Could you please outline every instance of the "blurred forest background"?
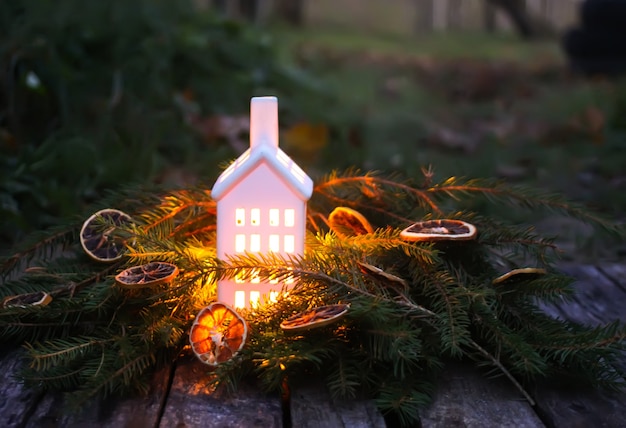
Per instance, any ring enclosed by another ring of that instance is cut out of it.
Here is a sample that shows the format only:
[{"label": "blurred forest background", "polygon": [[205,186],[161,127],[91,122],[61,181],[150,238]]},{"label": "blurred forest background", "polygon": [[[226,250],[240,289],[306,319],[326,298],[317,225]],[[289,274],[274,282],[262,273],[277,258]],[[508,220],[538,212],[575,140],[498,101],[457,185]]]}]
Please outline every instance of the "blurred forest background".
[{"label": "blurred forest background", "polygon": [[[0,249],[8,250],[27,233],[45,229],[68,218],[82,218],[90,204],[97,204],[108,192],[131,186],[211,186],[223,166],[247,147],[249,97],[269,94],[279,96],[282,147],[314,177],[338,169],[353,167],[397,172],[419,179],[430,164],[437,180],[452,176],[491,177],[561,193],[622,223],[626,216],[626,87],[618,72],[579,72],[562,47],[565,34],[581,24],[581,1],[569,0],[284,0],[262,1],[111,0],[104,2],[24,0],[0,3]],[[566,249],[577,248],[577,256],[616,258],[625,252],[621,243],[598,238],[580,223],[543,220],[535,225],[549,235],[557,235]],[[519,222],[534,222],[510,212],[495,213]]]}]

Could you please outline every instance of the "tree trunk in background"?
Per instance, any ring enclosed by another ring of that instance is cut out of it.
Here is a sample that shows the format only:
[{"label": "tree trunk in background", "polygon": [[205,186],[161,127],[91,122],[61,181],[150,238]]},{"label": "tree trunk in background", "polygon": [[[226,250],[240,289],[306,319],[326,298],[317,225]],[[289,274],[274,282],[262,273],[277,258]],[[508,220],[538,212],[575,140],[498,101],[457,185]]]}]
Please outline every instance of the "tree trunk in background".
[{"label": "tree trunk in background", "polygon": [[550,23],[541,17],[533,15],[527,11],[525,0],[485,0],[495,7],[501,9],[510,18],[512,23],[520,36],[527,39],[535,38],[544,36],[553,35],[555,31]]},{"label": "tree trunk in background", "polygon": [[434,0],[416,0],[417,20],[416,19],[417,34],[421,33],[428,32],[434,29],[434,3],[433,5]]},{"label": "tree trunk in background", "polygon": [[533,35],[533,29],[526,9],[525,0],[486,0],[495,6],[502,9],[509,17],[520,35],[525,38],[531,38]]},{"label": "tree trunk in background", "polygon": [[494,33],[496,29],[496,11],[494,6],[488,1],[484,5],[484,27],[486,31],[490,33]]},{"label": "tree trunk in background", "polygon": [[288,23],[295,26],[301,26],[303,22],[303,0],[275,0],[275,7],[276,15]]}]

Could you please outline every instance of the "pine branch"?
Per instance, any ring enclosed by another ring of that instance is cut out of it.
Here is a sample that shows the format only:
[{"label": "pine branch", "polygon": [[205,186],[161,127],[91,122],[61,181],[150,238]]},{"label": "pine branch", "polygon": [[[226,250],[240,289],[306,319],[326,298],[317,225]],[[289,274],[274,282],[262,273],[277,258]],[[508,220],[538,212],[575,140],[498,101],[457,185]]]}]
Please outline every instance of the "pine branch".
[{"label": "pine branch", "polygon": [[[54,299],[45,307],[0,307],[0,336],[6,340],[27,341],[31,366],[23,376],[48,387],[74,390],[73,398],[82,400],[142,387],[141,378],[161,363],[173,360],[188,342],[186,336],[194,315],[216,296],[216,282],[221,279],[296,281],[292,289],[273,304],[242,311],[250,327],[245,347],[233,358],[217,367],[211,380],[233,387],[247,375],[258,377],[266,390],[282,390],[289,379],[311,372],[325,379],[333,395],[339,398],[367,391],[385,412],[394,412],[406,426],[419,420],[419,410],[428,402],[435,378],[443,366],[444,357],[477,360],[493,374],[503,374],[532,402],[517,380],[579,372],[580,378],[598,387],[619,387],[619,372],[612,367],[624,350],[626,335],[621,324],[591,328],[550,318],[538,307],[538,301],[555,301],[572,296],[571,278],[559,274],[551,267],[558,252],[552,239],[537,236],[531,228],[515,226],[468,211],[465,204],[478,196],[494,203],[555,212],[581,219],[609,230],[620,229],[556,196],[486,180],[448,180],[432,185],[432,171],[424,171],[424,182],[416,184],[396,176],[350,170],[329,175],[316,185],[308,210],[307,250],[303,256],[241,253],[222,261],[216,257],[216,205],[207,189],[198,188],[148,192],[126,191],[112,193],[102,205],[127,211],[135,221],[117,230],[129,242],[127,255],[115,264],[99,265],[84,255],[77,238],[78,221],[39,237],[6,264],[2,274],[12,276],[0,286],[0,297],[46,290]],[[441,218],[457,219],[473,223],[479,231],[477,240],[457,243],[404,241],[399,232],[415,221]],[[146,290],[117,285],[113,276],[129,266],[163,260],[177,265],[180,273],[172,282]],[[334,324],[302,334],[286,334],[279,326],[285,318],[315,307],[336,303],[349,304],[349,312]],[[376,231],[339,238],[329,227],[328,214],[339,205],[359,209]],[[503,284],[492,284],[503,268],[541,266],[549,272],[542,277]],[[18,275],[16,260],[37,260]],[[57,256],[57,248],[64,248],[64,256]]]},{"label": "pine branch", "polygon": [[500,370],[522,394],[524,396],[531,406],[535,406],[535,402],[530,395],[521,385],[509,371],[502,365],[498,359],[493,356],[487,351],[474,341],[471,341],[471,346],[481,353],[485,357]]},{"label": "pine branch", "polygon": [[565,199],[561,195],[539,191],[535,189],[523,186],[512,186],[500,181],[480,179],[470,179],[463,182],[454,176],[440,184],[434,185],[426,191],[434,196],[443,194],[455,200],[460,200],[464,195],[477,194],[485,197],[491,202],[524,208],[533,211],[546,210],[571,217],[592,225],[600,227],[610,233],[615,233],[621,236],[625,236],[626,232],[625,228],[587,210],[583,207]]}]

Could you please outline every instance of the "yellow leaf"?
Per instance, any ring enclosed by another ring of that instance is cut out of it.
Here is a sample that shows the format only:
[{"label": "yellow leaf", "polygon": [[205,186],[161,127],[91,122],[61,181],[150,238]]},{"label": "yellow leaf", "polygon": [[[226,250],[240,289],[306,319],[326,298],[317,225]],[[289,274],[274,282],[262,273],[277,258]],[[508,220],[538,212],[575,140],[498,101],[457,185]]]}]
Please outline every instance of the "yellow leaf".
[{"label": "yellow leaf", "polygon": [[285,131],[282,139],[285,149],[298,151],[304,154],[315,154],[324,148],[328,143],[328,129],[326,125],[322,124],[312,124],[305,122],[301,122],[292,126]]}]

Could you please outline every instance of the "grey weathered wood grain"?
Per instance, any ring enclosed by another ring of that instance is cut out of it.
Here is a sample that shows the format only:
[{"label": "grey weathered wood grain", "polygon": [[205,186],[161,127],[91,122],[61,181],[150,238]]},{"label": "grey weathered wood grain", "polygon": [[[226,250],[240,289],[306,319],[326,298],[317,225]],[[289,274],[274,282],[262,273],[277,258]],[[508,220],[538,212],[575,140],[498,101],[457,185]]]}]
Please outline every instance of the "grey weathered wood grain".
[{"label": "grey weathered wood grain", "polygon": [[[626,392],[611,393],[581,388],[574,388],[556,385],[544,385],[533,391],[537,401],[537,408],[542,417],[552,427],[587,427],[626,428]],[[605,269],[592,266],[566,265],[561,269],[577,279],[575,283],[576,297],[570,302],[561,302],[547,309],[549,313],[573,321],[589,325],[597,325],[617,321],[626,322],[626,291],[605,274]],[[620,272],[614,265],[606,269],[611,272]],[[626,360],[619,367],[626,368]]]},{"label": "grey weathered wood grain", "polygon": [[569,319],[585,323],[604,324],[618,320],[626,324],[626,291],[619,286],[598,267],[590,265],[565,265],[562,270],[576,278],[576,299],[572,302],[565,302],[563,306]]},{"label": "grey weathered wood grain", "polygon": [[580,388],[574,389],[563,386],[551,385],[553,386],[543,386],[534,393],[537,400],[537,410],[548,426],[557,428],[561,427],[572,428],[626,428],[626,393],[609,393]]},{"label": "grey weathered wood grain", "polygon": [[124,398],[112,397],[105,400],[95,400],[88,403],[82,408],[77,410],[70,410],[60,394],[47,394],[41,401],[25,426],[27,428],[38,428],[42,427],[53,428],[57,427],[90,428],[96,426],[100,428],[120,428],[155,427],[159,424],[160,413],[164,404],[172,368],[168,366],[155,373],[151,381],[149,390],[146,395],[136,395]]},{"label": "grey weathered wood grain", "polygon": [[208,387],[209,379],[209,367],[201,363],[195,358],[183,358],[177,365],[170,390],[160,424],[161,427],[180,427],[191,428],[195,427],[244,428],[282,428],[282,409],[280,396],[261,393],[259,389],[243,384],[239,390],[230,394],[221,387],[214,391]]},{"label": "grey weathered wood grain", "polygon": [[603,265],[598,266],[598,270],[604,274],[610,280],[626,294],[626,265],[614,263],[601,264]]},{"label": "grey weathered wood grain", "polygon": [[29,415],[37,405],[44,393],[30,388],[25,387],[22,382],[15,376],[21,365],[23,353],[20,349],[7,348],[0,353],[0,405],[1,425],[6,428],[21,427]]},{"label": "grey weathered wood grain", "polygon": [[433,403],[421,413],[422,428],[453,428],[457,427],[472,428],[503,428],[507,427],[524,428],[541,428],[545,426],[519,391],[504,379],[487,379],[473,367],[469,365],[452,364],[447,366],[438,382],[438,384]]},{"label": "grey weathered wood grain", "polygon": [[383,417],[372,400],[364,399],[340,400],[333,400],[325,386],[315,380],[309,383],[293,385],[291,392],[291,419],[293,427],[306,428],[384,428],[385,422]]}]

